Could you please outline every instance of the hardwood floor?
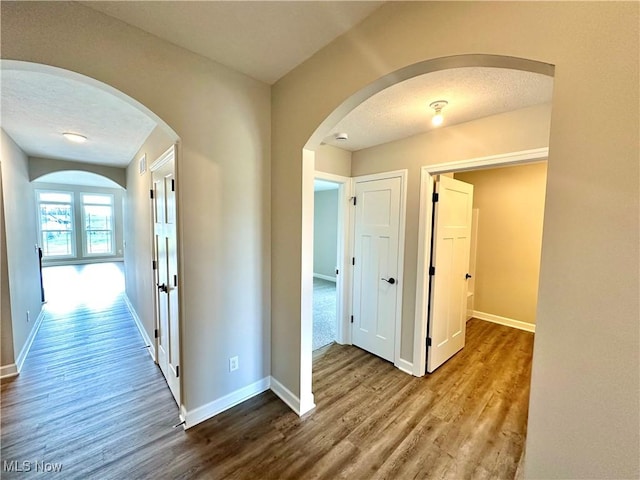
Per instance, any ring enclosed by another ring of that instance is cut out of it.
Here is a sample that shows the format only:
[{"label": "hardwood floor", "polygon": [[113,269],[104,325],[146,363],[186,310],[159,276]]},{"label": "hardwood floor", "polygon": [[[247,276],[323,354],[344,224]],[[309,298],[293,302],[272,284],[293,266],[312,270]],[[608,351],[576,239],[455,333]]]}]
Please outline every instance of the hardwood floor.
[{"label": "hardwood floor", "polygon": [[[388,363],[355,347],[332,344],[314,354],[314,390],[317,408],[300,419],[271,392],[264,393],[185,432],[171,427],[178,422],[178,410],[158,368],[153,364],[119,295],[114,299],[112,308],[88,308],[79,304],[73,312],[52,314],[45,319],[20,376],[2,383],[2,478],[127,479],[139,478],[170,479],[303,479],[514,478],[522,452],[526,426],[533,334],[473,319],[468,323],[466,348],[432,375],[418,379],[403,373]],[[31,462],[31,473],[8,472],[4,461]],[[63,464],[61,473],[35,472],[36,461]]]}]

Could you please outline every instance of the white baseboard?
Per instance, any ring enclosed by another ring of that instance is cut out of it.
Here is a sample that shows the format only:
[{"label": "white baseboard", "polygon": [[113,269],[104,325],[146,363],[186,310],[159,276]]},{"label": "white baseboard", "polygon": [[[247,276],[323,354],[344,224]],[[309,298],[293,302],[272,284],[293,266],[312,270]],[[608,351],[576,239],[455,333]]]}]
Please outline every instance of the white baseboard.
[{"label": "white baseboard", "polygon": [[260,380],[207,404],[190,411],[185,409],[183,413],[185,423],[184,428],[188,429],[229,409],[269,389],[270,385],[270,377],[266,377]]},{"label": "white baseboard", "polygon": [[322,279],[336,283],[337,281],[336,277],[332,277],[327,275],[316,273],[314,273],[313,276],[314,278],[318,278]]},{"label": "white baseboard", "polygon": [[487,321],[498,324],[511,327],[530,332],[535,333],[535,324],[524,322],[517,320],[504,317],[474,310],[472,316],[481,320]]},{"label": "white baseboard", "polygon": [[413,363],[412,363],[400,358],[395,365],[396,367],[405,373],[412,375],[414,374],[413,369]]},{"label": "white baseboard", "polygon": [[17,376],[19,372],[15,363],[13,363],[8,365],[2,366],[0,368],[0,379],[8,378],[12,377]]},{"label": "white baseboard", "polygon": [[146,345],[148,345],[148,350],[150,355],[154,362],[156,361],[155,346],[155,342],[152,342],[142,324],[142,322],[127,295],[125,293],[124,300],[126,305]]},{"label": "white baseboard", "polygon": [[17,373],[21,371],[24,363],[41,325],[45,314],[43,307],[39,313],[34,325],[29,334],[26,341],[15,362]]},{"label": "white baseboard", "polygon": [[275,378],[271,376],[271,390],[287,405],[298,415],[301,416],[316,407],[312,397],[309,401],[303,402],[294,394]]}]

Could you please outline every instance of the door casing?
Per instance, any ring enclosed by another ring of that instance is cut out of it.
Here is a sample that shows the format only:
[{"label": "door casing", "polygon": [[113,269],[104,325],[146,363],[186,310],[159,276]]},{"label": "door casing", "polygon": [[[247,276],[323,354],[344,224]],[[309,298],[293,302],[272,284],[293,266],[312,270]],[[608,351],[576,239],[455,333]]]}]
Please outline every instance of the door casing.
[{"label": "door casing", "polygon": [[524,164],[547,160],[549,151],[548,147],[539,148],[485,157],[480,157],[459,161],[428,165],[421,168],[419,213],[418,226],[418,248],[416,290],[416,300],[412,373],[416,376],[424,376],[426,372],[428,305],[429,293],[429,268],[431,264],[432,206],[431,200],[434,192],[434,175],[474,170],[484,168]]},{"label": "door casing", "polygon": [[[180,214],[181,196],[181,190],[179,186],[179,173],[178,150],[179,144],[174,144],[155,160],[149,167],[150,172],[156,171],[165,164],[173,159],[174,163],[174,176],[176,187],[175,204],[176,226],[175,233],[178,280],[179,286],[183,277],[182,273],[181,226]],[[178,314],[177,324],[178,330],[179,360],[180,372],[177,380],[179,385],[175,399],[180,409],[180,419],[184,421],[185,410],[182,401],[182,393],[184,386],[183,378],[184,374],[182,367],[182,321],[183,295],[182,288],[178,288],[178,306],[177,310]],[[153,259],[158,262],[155,246],[154,210],[152,207],[151,214],[152,229],[151,230]],[[154,300],[153,311],[154,309],[154,323],[156,329],[160,329],[160,321],[157,301]],[[154,360],[158,365],[159,337],[154,337],[154,345],[156,354]],[[153,279],[152,284],[154,299],[156,298],[156,272],[152,271]],[[153,190],[153,175],[151,175],[149,180],[151,190]]]}]

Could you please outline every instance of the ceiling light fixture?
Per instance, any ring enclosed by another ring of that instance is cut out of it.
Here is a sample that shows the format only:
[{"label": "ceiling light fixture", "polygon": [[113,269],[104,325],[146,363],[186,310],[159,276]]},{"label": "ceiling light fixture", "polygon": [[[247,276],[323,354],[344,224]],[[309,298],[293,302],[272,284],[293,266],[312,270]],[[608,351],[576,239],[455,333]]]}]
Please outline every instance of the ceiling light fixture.
[{"label": "ceiling light fixture", "polygon": [[348,140],[348,133],[336,133],[334,137],[335,137],[336,140],[340,141],[344,141]]},{"label": "ceiling light fixture", "polygon": [[429,106],[435,110],[435,113],[432,119],[432,124],[435,126],[440,126],[443,122],[442,109],[449,103],[445,100],[437,100],[439,101],[432,102]]},{"label": "ceiling light fixture", "polygon": [[87,139],[87,137],[80,134],[68,132],[61,134],[68,140],[75,143],[84,143]]}]

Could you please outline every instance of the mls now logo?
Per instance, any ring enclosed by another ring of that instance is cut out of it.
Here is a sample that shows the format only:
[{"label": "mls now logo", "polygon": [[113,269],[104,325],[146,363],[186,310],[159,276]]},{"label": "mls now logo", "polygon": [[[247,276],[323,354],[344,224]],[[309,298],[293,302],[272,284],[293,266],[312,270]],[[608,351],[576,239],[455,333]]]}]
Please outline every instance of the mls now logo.
[{"label": "mls now logo", "polygon": [[59,463],[22,461],[22,462],[16,460],[8,461],[4,460],[2,466],[2,470],[5,472],[38,472],[53,473],[62,471],[63,464]]}]

